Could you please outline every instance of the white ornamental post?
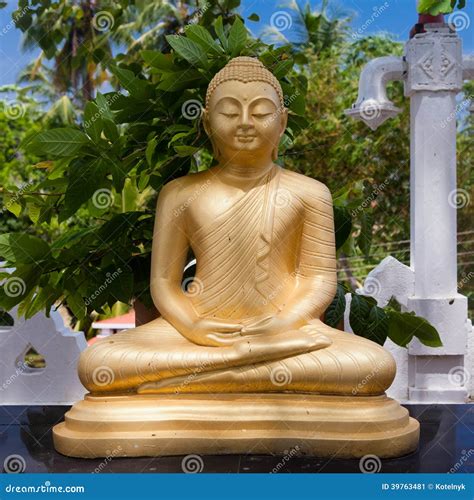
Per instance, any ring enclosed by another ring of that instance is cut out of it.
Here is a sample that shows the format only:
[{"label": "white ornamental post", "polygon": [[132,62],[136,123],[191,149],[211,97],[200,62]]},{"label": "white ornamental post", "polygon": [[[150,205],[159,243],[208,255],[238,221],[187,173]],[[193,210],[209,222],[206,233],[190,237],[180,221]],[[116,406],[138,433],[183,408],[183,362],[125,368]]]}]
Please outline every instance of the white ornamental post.
[{"label": "white ornamental post", "polygon": [[[466,385],[468,374],[465,365],[468,332],[473,329],[467,315],[467,298],[457,292],[457,238],[456,215],[457,196],[456,185],[456,95],[461,91],[463,79],[472,78],[473,66],[472,58],[466,58],[463,65],[461,40],[448,24],[424,24],[425,32],[417,34],[407,42],[404,61],[393,58],[381,58],[369,62],[362,72],[358,100],[348,114],[364,121],[373,129],[395,113],[393,104],[387,101],[384,87],[388,79],[404,80],[405,95],[410,98],[410,180],[411,268],[414,272],[414,290],[406,299],[407,309],[425,318],[435,326],[440,334],[443,344],[441,348],[430,348],[413,339],[408,348],[408,397],[410,402],[464,402],[468,396]],[[392,68],[381,76],[370,69],[377,66],[377,61],[390,61]]]},{"label": "white ornamental post", "polygon": [[462,402],[467,399],[467,390],[463,383],[464,361],[467,345],[467,298],[457,293],[456,154],[456,96],[462,89],[462,54],[461,39],[445,24],[425,25],[426,32],[417,35],[406,44],[406,57],[408,71],[405,83],[405,95],[410,98],[411,213],[411,266],[415,273],[415,285],[414,296],[408,299],[408,308],[429,320],[439,331],[443,344],[441,348],[429,348],[414,338],[408,349],[413,376],[409,390],[409,400],[421,402],[437,400]]}]

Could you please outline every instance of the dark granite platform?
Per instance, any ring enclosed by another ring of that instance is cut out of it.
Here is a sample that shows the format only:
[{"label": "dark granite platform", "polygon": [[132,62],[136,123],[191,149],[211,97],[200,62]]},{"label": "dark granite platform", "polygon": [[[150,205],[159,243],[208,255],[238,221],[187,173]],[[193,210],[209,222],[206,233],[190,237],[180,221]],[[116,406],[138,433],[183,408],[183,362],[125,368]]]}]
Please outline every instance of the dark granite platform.
[{"label": "dark granite platform", "polygon": [[[182,465],[183,457],[93,459],[80,459],[65,457],[56,452],[53,447],[51,428],[63,419],[63,414],[70,408],[62,406],[2,406],[0,410],[0,465],[11,455],[21,455],[26,466],[25,472],[41,472],[84,473],[98,471],[103,473],[120,472],[183,472]],[[419,450],[415,453],[398,459],[382,460],[381,472],[391,473],[412,472],[439,473],[450,472],[474,472],[474,404],[464,405],[406,405],[411,415],[419,420],[421,425],[421,437]],[[323,473],[360,472],[359,460],[324,459],[311,457],[291,457],[287,460],[274,456],[235,455],[237,456],[202,456],[203,472],[219,472],[262,473],[274,471],[283,472]]]}]

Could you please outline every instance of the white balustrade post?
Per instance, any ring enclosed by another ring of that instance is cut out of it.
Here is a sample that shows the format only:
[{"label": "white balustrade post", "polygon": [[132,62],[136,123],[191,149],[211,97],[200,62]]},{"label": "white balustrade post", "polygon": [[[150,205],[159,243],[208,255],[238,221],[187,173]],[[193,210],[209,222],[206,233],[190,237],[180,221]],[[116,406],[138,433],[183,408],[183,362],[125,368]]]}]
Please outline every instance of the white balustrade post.
[{"label": "white balustrade post", "polygon": [[405,83],[405,95],[411,98],[410,148],[411,164],[411,265],[415,275],[414,295],[408,299],[407,307],[428,320],[438,329],[444,346],[432,349],[414,339],[409,347],[410,360],[409,399],[413,402],[461,402],[467,400],[467,390],[463,383],[467,336],[470,323],[467,318],[467,298],[457,293],[456,166],[456,95],[462,88],[462,52],[461,39],[445,24],[425,25],[426,33],[418,34],[406,44],[407,77]]}]

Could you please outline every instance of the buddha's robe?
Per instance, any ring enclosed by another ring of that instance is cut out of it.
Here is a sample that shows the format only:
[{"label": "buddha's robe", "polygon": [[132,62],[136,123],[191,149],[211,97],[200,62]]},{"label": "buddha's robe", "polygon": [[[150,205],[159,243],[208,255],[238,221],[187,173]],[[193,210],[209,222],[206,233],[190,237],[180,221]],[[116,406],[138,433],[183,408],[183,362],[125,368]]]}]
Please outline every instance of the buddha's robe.
[{"label": "buddha's robe", "polygon": [[[200,198],[179,212],[197,260],[196,280],[182,300],[190,300],[197,315],[251,323],[255,319],[285,311],[301,281],[316,278],[319,289],[303,298],[299,305],[304,312],[314,310],[312,302],[326,295],[325,300],[329,303],[334,293],[335,265],[334,232],[331,200],[326,188],[321,189],[317,182],[295,173],[278,168],[260,179],[237,200],[220,213],[213,213],[213,173],[205,172],[177,180],[176,189],[186,190],[193,181],[198,186],[208,182],[209,187],[200,194]],[[245,335],[231,347],[204,347],[190,342],[163,317],[137,328],[115,334],[112,338],[98,341],[80,356],[79,375],[83,384],[92,392],[136,391],[143,392],[235,392],[296,391],[326,394],[382,394],[392,383],[395,373],[395,364],[391,355],[381,347],[370,341],[329,327],[309,314],[305,325],[299,329],[271,335]]]}]

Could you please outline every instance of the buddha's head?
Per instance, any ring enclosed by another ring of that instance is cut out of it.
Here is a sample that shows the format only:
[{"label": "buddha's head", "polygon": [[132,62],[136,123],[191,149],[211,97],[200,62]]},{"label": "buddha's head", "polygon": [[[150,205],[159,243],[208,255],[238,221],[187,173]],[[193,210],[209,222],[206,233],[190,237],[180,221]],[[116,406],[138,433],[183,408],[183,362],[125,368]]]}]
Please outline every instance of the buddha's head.
[{"label": "buddha's head", "polygon": [[233,59],[213,77],[207,89],[205,108],[203,114],[204,127],[212,143],[214,155],[217,160],[224,158],[236,161],[266,161],[277,158],[278,146],[287,124],[288,110],[285,108],[282,89],[277,79],[257,58],[241,56]]}]

